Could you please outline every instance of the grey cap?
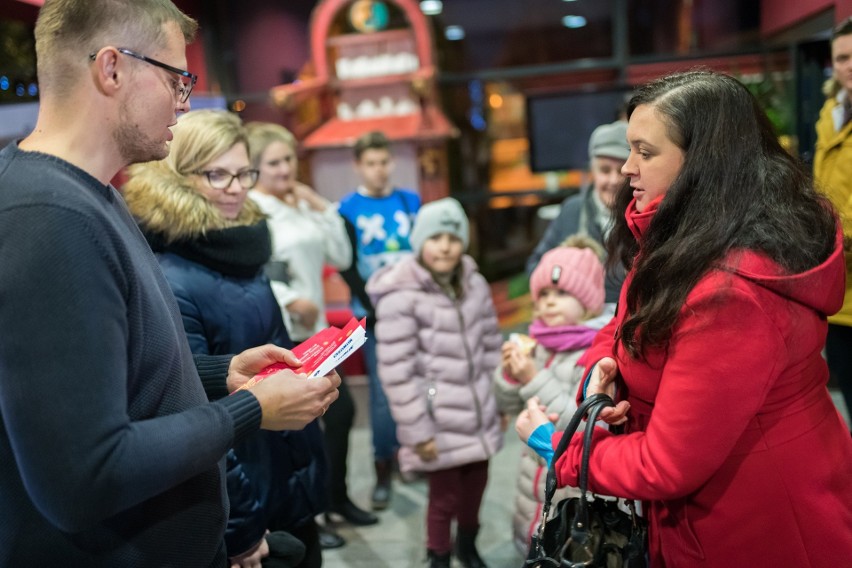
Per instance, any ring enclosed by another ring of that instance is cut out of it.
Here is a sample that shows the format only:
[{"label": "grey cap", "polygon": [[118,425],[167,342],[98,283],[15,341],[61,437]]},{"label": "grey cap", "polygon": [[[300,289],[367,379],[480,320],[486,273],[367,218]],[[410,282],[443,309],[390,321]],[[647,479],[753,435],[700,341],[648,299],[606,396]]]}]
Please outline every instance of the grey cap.
[{"label": "grey cap", "polygon": [[627,161],[630,152],[630,148],[626,138],[627,126],[627,121],[617,121],[610,124],[605,124],[597,127],[593,132],[589,141],[589,156],[590,160],[596,157],[609,157]]},{"label": "grey cap", "polygon": [[457,200],[447,197],[423,205],[416,216],[413,228],[409,238],[410,242],[415,253],[419,254],[424,242],[429,238],[442,233],[449,233],[454,235],[462,241],[465,251],[469,244],[469,223],[462,207]]}]

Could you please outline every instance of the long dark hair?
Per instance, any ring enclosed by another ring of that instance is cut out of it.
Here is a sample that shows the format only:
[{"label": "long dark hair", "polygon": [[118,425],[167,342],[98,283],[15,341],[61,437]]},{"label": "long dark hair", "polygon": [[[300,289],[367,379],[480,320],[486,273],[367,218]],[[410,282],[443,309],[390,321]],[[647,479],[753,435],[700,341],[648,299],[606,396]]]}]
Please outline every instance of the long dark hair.
[{"label": "long dark hair", "polygon": [[781,147],[765,114],[747,89],[732,77],[707,71],[692,71],[661,78],[638,89],[628,104],[628,117],[638,105],[650,105],[665,124],[668,138],[685,152],[683,166],[661,202],[639,247],[623,216],[632,198],[632,190],[626,182],[617,195],[614,206],[615,224],[607,243],[611,265],[619,260],[635,271],[627,292],[627,317],[620,329],[618,342],[633,357],[643,357],[648,347],[666,347],[686,296],[699,280],[733,249],[748,249],[765,253],[791,275],[819,265],[831,254],[835,241],[835,215],[827,200],[817,194],[805,168]]}]

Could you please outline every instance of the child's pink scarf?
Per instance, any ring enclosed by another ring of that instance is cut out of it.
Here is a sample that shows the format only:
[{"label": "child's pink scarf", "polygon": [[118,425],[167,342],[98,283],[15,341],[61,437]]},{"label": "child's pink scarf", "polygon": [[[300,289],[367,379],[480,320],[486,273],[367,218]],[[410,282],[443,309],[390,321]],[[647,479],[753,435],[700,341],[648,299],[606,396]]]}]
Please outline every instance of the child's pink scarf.
[{"label": "child's pink scarf", "polygon": [[599,330],[582,325],[548,326],[537,319],[530,324],[529,335],[549,351],[556,352],[573,351],[586,348],[590,346],[595,336]]}]

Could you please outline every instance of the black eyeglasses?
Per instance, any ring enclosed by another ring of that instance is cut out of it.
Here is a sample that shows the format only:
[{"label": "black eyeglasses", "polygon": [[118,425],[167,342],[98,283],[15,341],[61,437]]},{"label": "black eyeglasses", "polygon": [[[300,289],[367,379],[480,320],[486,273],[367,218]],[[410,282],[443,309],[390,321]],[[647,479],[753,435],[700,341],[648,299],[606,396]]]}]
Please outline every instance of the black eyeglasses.
[{"label": "black eyeglasses", "polygon": [[[118,52],[135,58],[155,66],[159,67],[189,80],[188,84],[180,79],[175,86],[175,96],[182,104],[187,101],[198,78],[195,74],[189,72],[169,65],[143,55],[126,48],[116,48]],[[92,61],[96,60],[97,53],[91,53],[88,58]]]},{"label": "black eyeglasses", "polygon": [[237,179],[240,186],[244,189],[251,189],[256,185],[259,175],[259,170],[255,169],[242,170],[234,174],[222,169],[217,169],[213,170],[207,170],[192,172],[196,175],[201,175],[205,177],[211,187],[216,190],[225,190],[232,184],[234,179]]}]

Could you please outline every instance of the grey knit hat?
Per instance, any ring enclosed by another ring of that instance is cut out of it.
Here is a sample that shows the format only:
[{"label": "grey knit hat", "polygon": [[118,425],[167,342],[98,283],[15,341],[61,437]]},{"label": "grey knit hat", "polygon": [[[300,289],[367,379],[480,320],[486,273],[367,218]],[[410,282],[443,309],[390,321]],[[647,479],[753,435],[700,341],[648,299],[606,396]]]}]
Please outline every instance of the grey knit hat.
[{"label": "grey knit hat", "polygon": [[417,214],[412,231],[409,239],[414,252],[419,254],[425,241],[429,238],[442,233],[449,233],[456,236],[462,241],[465,252],[469,244],[469,223],[463,209],[458,201],[448,197],[424,204]]},{"label": "grey knit hat", "polygon": [[599,125],[593,132],[589,141],[589,157],[590,161],[594,158],[599,156],[614,158],[627,161],[631,149],[626,139],[627,125],[627,121],[617,121],[610,124]]}]

